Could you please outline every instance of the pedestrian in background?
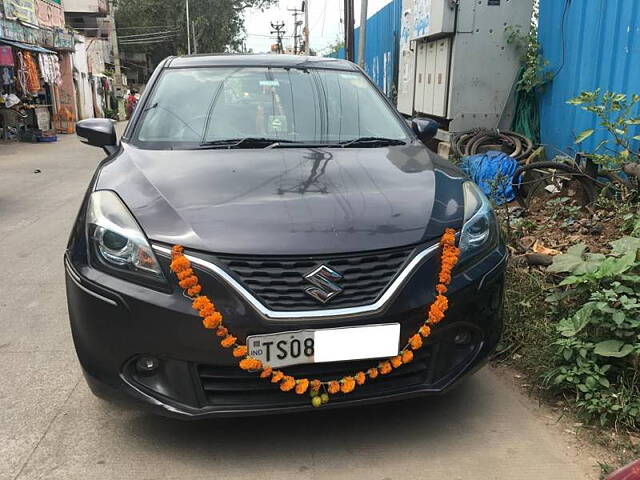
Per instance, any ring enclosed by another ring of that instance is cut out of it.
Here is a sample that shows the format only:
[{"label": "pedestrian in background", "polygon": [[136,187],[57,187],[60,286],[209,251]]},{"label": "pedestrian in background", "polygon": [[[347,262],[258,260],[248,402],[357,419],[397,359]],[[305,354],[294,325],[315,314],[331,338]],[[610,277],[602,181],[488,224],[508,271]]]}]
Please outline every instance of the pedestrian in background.
[{"label": "pedestrian in background", "polygon": [[126,100],[126,116],[128,120],[131,116],[133,112],[138,101],[137,93],[134,89],[130,90],[129,94]]}]

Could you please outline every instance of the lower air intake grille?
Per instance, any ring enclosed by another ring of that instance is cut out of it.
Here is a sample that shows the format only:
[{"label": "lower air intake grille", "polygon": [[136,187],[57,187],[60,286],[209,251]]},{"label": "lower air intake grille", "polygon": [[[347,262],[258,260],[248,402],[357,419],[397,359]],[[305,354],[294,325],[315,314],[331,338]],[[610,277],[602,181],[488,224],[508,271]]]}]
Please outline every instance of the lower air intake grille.
[{"label": "lower air intake grille", "polygon": [[[240,371],[236,366],[224,367],[217,367],[200,364],[197,369],[207,405],[220,407],[233,406],[248,406],[273,407],[302,405],[310,403],[308,395],[299,395],[280,391],[278,385],[260,378],[257,374]],[[382,395],[399,391],[405,388],[431,381],[431,356],[427,348],[417,351],[414,361],[388,374],[369,381],[348,395],[339,394],[332,397],[332,401],[338,401],[342,399],[356,399],[360,397]],[[286,368],[287,374],[299,378],[319,379],[325,381],[350,375],[360,370],[365,370],[377,364],[376,360],[300,365]]]}]

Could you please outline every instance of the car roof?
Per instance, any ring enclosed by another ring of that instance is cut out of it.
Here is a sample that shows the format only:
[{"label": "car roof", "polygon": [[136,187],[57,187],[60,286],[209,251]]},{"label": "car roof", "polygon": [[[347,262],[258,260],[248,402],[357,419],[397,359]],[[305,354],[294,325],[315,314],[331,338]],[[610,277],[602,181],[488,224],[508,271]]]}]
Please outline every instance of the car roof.
[{"label": "car roof", "polygon": [[245,54],[239,55],[235,54],[231,55],[219,54],[214,55],[208,54],[191,55],[168,58],[164,68],[209,67],[219,67],[221,66],[242,67],[316,68],[333,69],[351,71],[357,70],[357,67],[349,61],[327,57],[287,55],[277,54]]}]

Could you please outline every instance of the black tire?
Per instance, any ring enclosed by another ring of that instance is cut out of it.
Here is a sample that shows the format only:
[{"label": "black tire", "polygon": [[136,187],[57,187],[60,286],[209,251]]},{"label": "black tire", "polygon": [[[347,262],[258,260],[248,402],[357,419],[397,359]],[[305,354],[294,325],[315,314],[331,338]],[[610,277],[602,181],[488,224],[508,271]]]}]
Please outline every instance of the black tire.
[{"label": "black tire", "polygon": [[596,196],[596,187],[593,179],[585,174],[577,168],[567,164],[549,161],[537,162],[518,168],[514,174],[512,182],[512,186],[515,192],[518,201],[524,208],[528,208],[529,203],[528,199],[532,192],[526,192],[521,187],[523,183],[521,179],[526,172],[541,170],[560,170],[569,174],[579,182],[582,188],[584,195],[584,205],[592,204],[595,200]]}]

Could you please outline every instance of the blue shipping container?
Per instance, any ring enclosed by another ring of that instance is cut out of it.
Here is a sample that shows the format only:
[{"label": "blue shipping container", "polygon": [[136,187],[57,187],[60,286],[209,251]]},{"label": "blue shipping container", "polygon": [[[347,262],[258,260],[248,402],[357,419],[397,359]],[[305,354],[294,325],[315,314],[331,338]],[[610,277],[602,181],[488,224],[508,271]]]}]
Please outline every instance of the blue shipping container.
[{"label": "blue shipping container", "polygon": [[[600,89],[628,94],[640,93],[640,0],[540,0],[539,36],[543,57],[550,62],[549,68],[555,77],[543,90],[540,98],[542,142],[548,146],[547,155],[552,157],[563,152],[573,156],[577,151],[592,152],[605,136],[598,131],[597,122],[593,115],[566,103],[568,99],[578,96],[580,92]],[[574,141],[577,134],[592,127],[598,133],[579,145],[575,145]]]},{"label": "blue shipping container", "polygon": [[[387,96],[394,97],[397,90],[397,76],[400,27],[402,7],[402,0],[393,0],[367,20],[365,54],[365,71]],[[359,42],[359,28],[355,28],[355,47],[354,51],[357,58]],[[345,58],[344,48],[330,55],[335,58]]]}]

